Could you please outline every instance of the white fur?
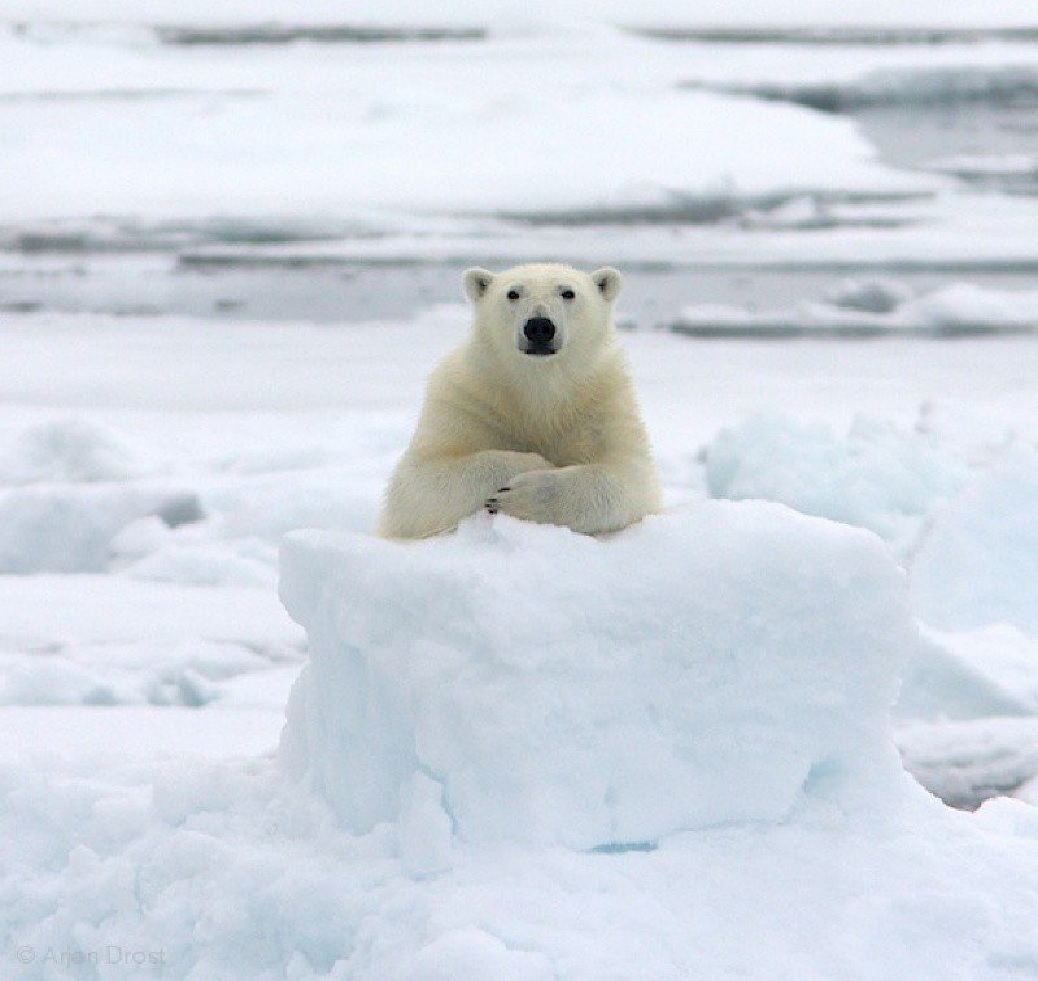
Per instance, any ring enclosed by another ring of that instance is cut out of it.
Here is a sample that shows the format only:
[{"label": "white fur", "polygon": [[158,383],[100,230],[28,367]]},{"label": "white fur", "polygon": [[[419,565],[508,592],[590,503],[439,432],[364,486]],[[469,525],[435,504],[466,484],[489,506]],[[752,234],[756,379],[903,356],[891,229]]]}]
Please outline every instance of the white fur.
[{"label": "white fur", "polygon": [[[659,482],[623,353],[616,341],[611,305],[620,287],[620,273],[604,268],[589,275],[564,265],[530,264],[494,274],[480,268],[466,271],[463,284],[475,310],[471,337],[432,371],[416,433],[389,481],[377,531],[385,537],[422,538],[452,530],[466,516],[483,509],[593,534],[624,528],[659,508]],[[525,353],[524,324],[532,317],[548,317],[554,323],[557,352],[547,357]]]}]

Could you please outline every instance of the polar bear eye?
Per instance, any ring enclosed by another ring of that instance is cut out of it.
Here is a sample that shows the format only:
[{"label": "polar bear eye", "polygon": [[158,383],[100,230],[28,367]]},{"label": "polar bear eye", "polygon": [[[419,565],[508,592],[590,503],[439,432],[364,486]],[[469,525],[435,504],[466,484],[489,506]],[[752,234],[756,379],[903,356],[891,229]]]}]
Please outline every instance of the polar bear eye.
[{"label": "polar bear eye", "polygon": [[576,295],[575,291],[571,289],[567,288],[562,290],[560,294],[561,298],[568,301],[575,299]]},{"label": "polar bear eye", "polygon": [[520,298],[520,294],[518,290],[514,289],[509,289],[506,295],[507,299],[514,302]]}]

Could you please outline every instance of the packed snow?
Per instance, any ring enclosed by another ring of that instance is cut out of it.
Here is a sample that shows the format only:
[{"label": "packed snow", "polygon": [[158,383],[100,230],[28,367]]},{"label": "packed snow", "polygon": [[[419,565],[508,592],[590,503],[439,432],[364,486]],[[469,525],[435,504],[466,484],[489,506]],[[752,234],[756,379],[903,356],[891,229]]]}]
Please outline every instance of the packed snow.
[{"label": "packed snow", "polygon": [[915,637],[905,599],[903,577],[879,541],[831,522],[811,522],[771,504],[703,503],[688,515],[647,518],[642,526],[602,541],[508,520],[473,519],[453,538],[426,547],[291,536],[285,544],[281,590],[285,605],[312,637],[309,663],[290,704],[283,748],[291,764],[327,794],[349,828],[361,833],[396,817],[402,788],[419,773],[436,778],[457,836],[473,843],[515,841],[589,849],[650,843],[678,832],[720,823],[783,820],[813,781],[864,785],[878,797],[890,792],[874,771],[902,663],[911,655]]},{"label": "packed snow", "polygon": [[[1029,2],[743,3],[448,4],[246,3],[8,0],[0,17],[0,355],[0,977],[604,981],[725,978],[980,981],[1038,977],[1038,319],[1034,120],[1038,33]],[[381,490],[412,429],[428,370],[466,331],[459,270],[545,257],[624,271],[618,318],[665,488],[665,513],[603,540],[480,514],[442,540],[399,544],[370,537]]]}]

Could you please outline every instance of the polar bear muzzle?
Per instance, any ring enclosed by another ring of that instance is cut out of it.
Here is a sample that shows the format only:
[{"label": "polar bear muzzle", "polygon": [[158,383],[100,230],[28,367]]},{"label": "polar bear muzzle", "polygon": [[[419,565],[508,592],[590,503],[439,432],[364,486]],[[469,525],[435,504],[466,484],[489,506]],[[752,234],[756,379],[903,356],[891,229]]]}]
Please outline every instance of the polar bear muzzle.
[{"label": "polar bear muzzle", "polygon": [[556,330],[555,324],[550,318],[543,316],[536,316],[528,319],[525,323],[522,331],[524,342],[522,349],[526,354],[536,356],[547,356],[554,355],[558,349],[555,344]]}]

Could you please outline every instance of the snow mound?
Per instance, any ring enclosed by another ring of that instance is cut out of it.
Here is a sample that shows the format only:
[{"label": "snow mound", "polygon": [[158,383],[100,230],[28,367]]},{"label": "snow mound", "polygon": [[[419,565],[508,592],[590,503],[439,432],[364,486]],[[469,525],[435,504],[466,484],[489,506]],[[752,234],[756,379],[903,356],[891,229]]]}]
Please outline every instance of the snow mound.
[{"label": "snow mound", "polygon": [[30,574],[44,572],[80,573],[106,570],[111,556],[113,542],[124,529],[141,519],[152,517],[169,528],[199,520],[202,512],[196,495],[190,491],[151,489],[131,484],[53,485],[0,489],[0,573]]},{"label": "snow mound", "polygon": [[910,567],[913,602],[920,618],[935,628],[948,631],[968,631],[995,623],[1011,624],[1030,634],[1038,633],[1038,483],[1038,453],[1024,445],[1009,449],[1000,461],[984,471],[957,496],[934,514],[932,525]]},{"label": "snow mound", "polygon": [[163,465],[148,456],[141,448],[131,445],[123,436],[87,420],[74,417],[50,421],[27,428],[5,453],[0,454],[0,484],[27,484],[50,481],[84,482],[115,481],[151,475],[160,471]]},{"label": "snow mound", "polygon": [[413,544],[309,531],[289,536],[283,548],[281,594],[289,613],[309,631],[312,658],[291,696],[281,753],[289,772],[312,781],[355,834],[399,818],[418,870],[449,866],[451,836],[470,844],[505,841],[607,851],[652,847],[664,836],[717,824],[783,821],[809,796],[837,797],[846,808],[861,800],[895,796],[904,779],[893,748],[889,719],[902,664],[917,645],[902,574],[880,540],[863,531],[803,516],[772,503],[706,502],[693,511],[654,517],[605,541],[559,529],[476,515],[451,537]]}]

